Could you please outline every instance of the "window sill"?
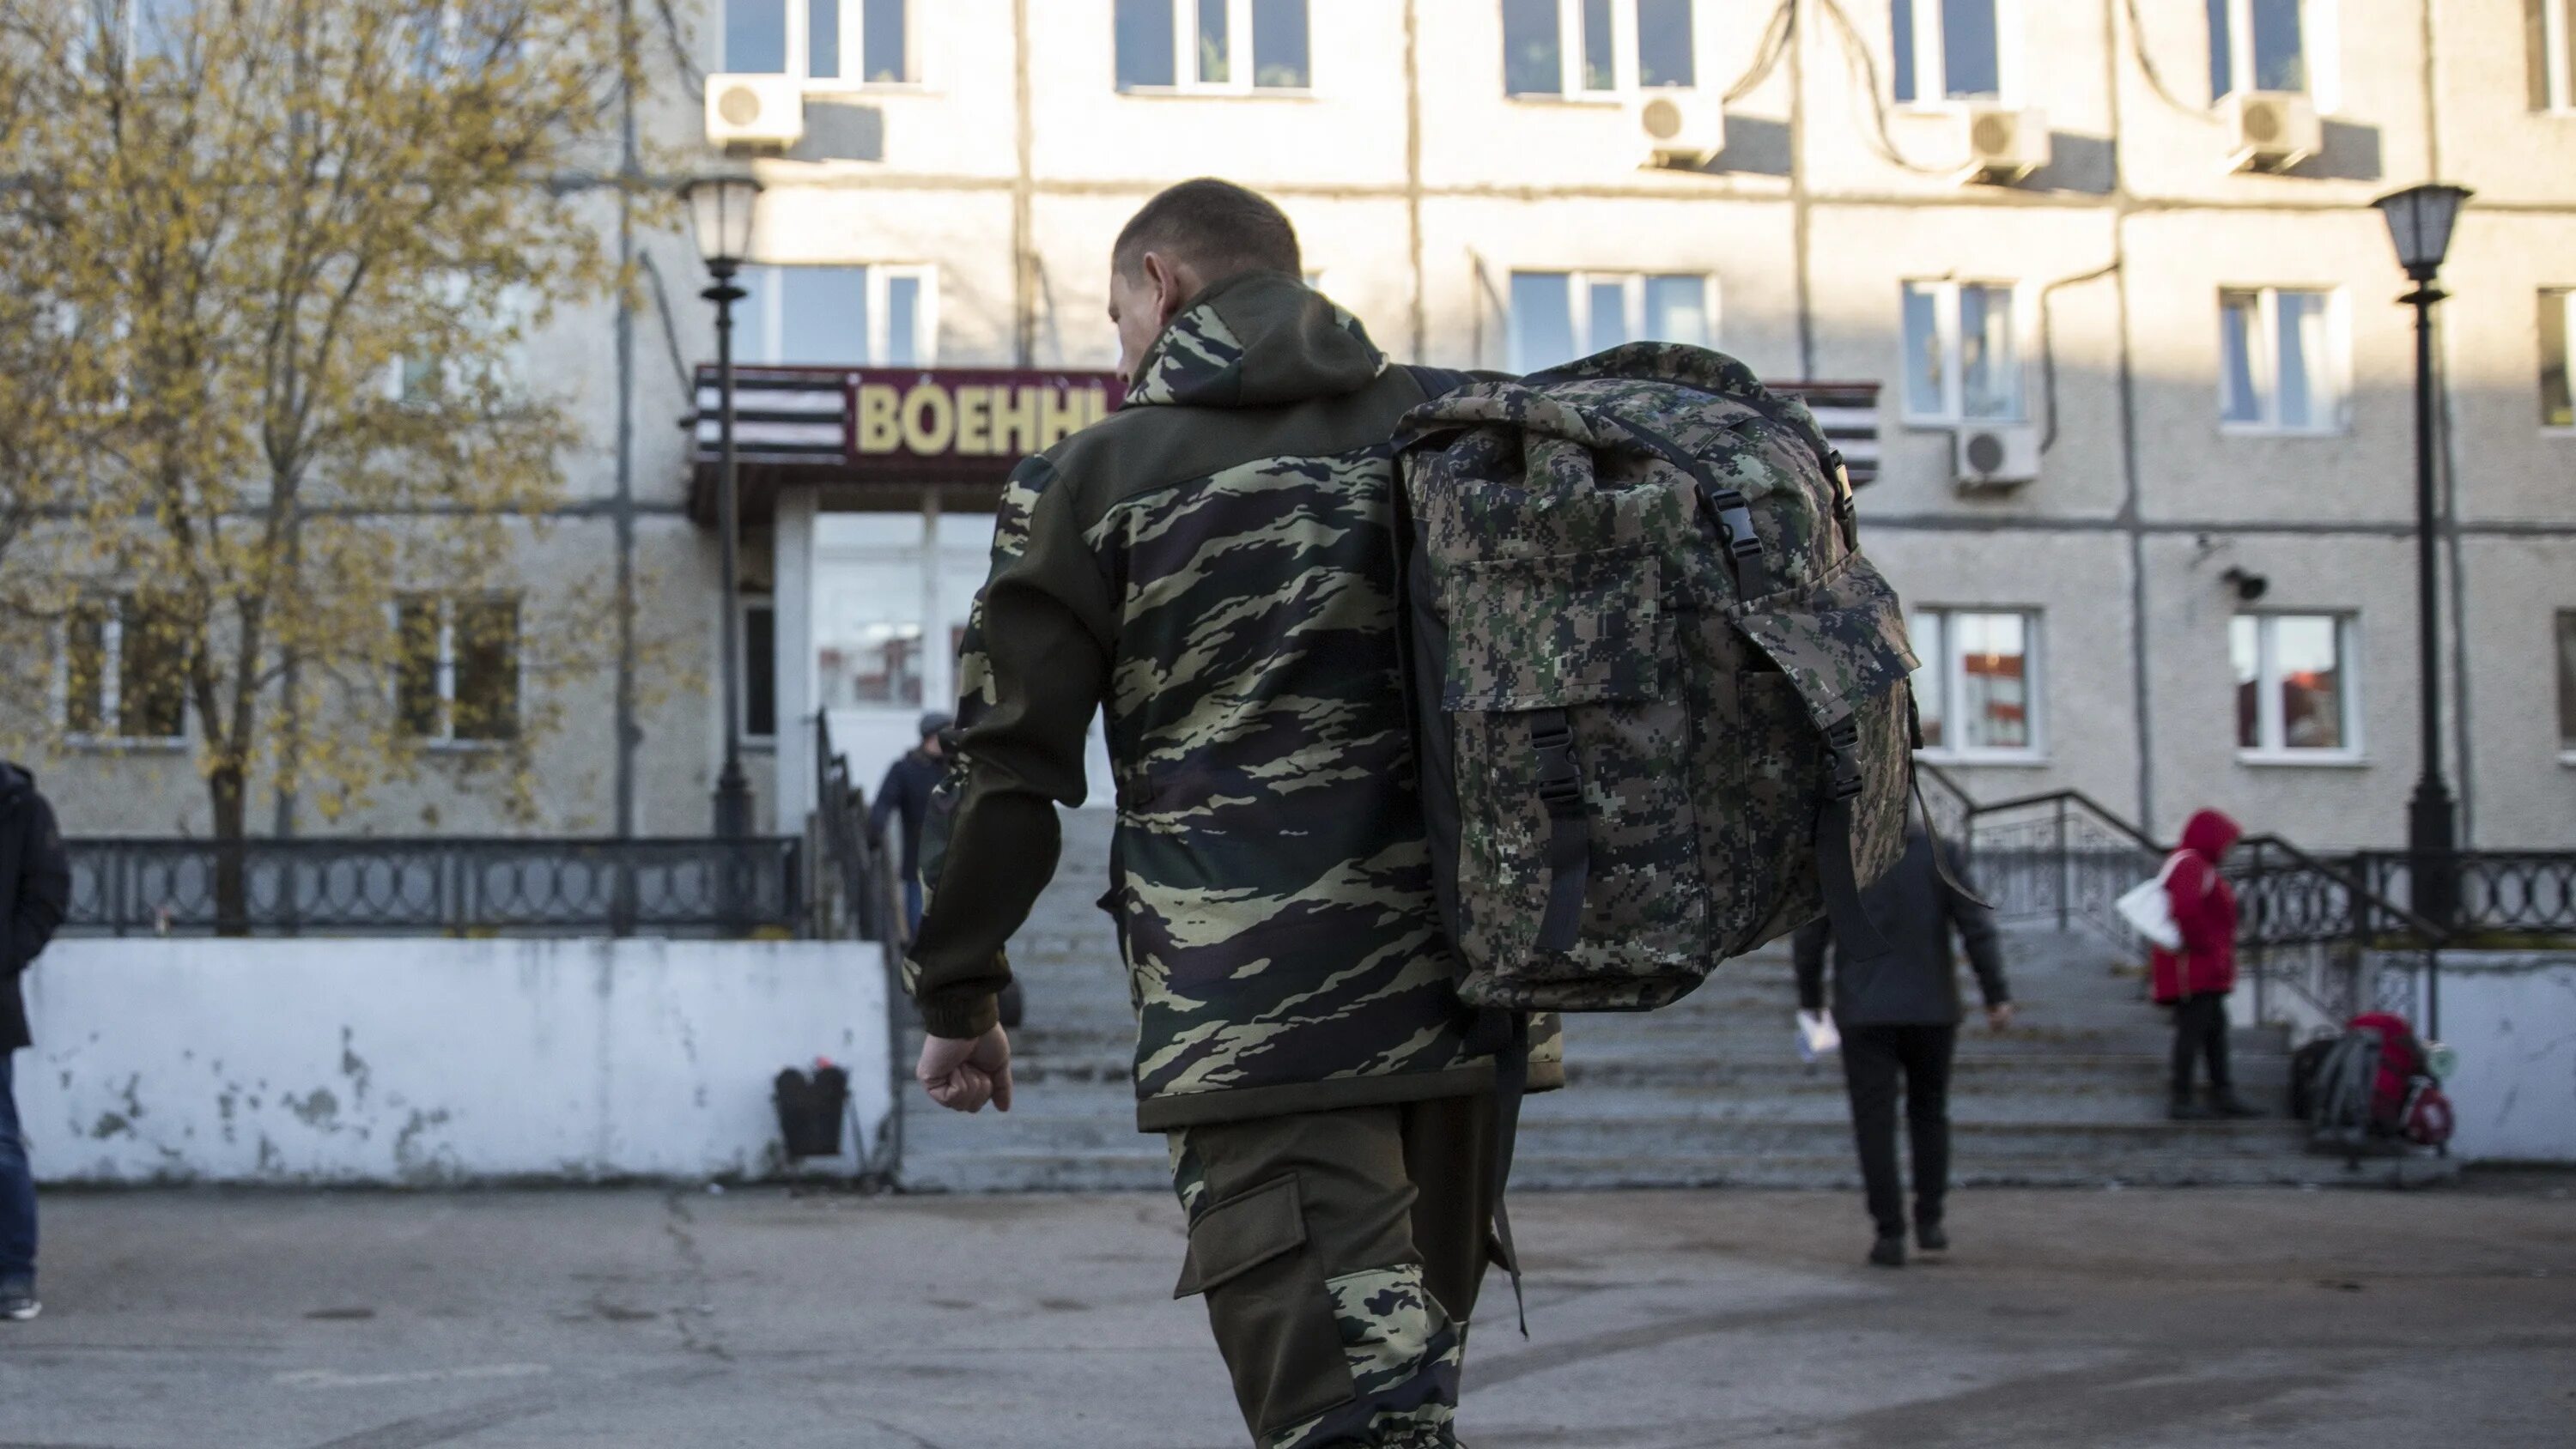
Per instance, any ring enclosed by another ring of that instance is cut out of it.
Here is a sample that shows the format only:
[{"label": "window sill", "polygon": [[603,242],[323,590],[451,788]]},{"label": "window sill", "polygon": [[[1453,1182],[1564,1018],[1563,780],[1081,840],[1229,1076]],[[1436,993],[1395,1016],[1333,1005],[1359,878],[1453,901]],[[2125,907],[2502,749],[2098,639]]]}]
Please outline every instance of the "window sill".
[{"label": "window sill", "polygon": [[2562,767],[2571,768],[2576,768],[2576,750],[2562,750],[2558,757],[2558,762]]},{"label": "window sill", "polygon": [[2544,424],[2539,428],[2540,436],[2546,439],[2561,441],[2576,441],[2576,425]]},{"label": "window sill", "polygon": [[2027,417],[1946,417],[1930,415],[1905,415],[1900,418],[1900,425],[1908,429],[1923,431],[1954,431],[1975,427],[2019,427],[2032,425]]},{"label": "window sill", "polygon": [[892,82],[885,81],[869,82],[833,78],[829,79],[809,79],[803,83],[802,92],[808,98],[912,96],[937,98],[946,95],[941,89],[916,81]]},{"label": "window sill", "polygon": [[192,748],[192,741],[187,737],[69,736],[63,742],[68,749],[89,754],[146,754],[161,755],[181,753]]},{"label": "window sill", "polygon": [[1123,97],[1154,100],[1184,99],[1209,100],[1269,100],[1311,102],[1319,98],[1311,87],[1136,86],[1119,88],[1117,94]]},{"label": "window sill", "polygon": [[1960,768],[1999,767],[2010,768],[2045,768],[2054,763],[2052,757],[2043,752],[2025,751],[1961,752],[1926,748],[1915,753],[1915,758],[1926,763]]},{"label": "window sill", "polygon": [[1511,103],[1541,107],[1565,107],[1583,109],[1608,109],[1624,106],[1629,98],[1628,93],[1612,92],[1587,92],[1571,94],[1546,92],[1506,93],[1506,100]]},{"label": "window sill", "polygon": [[2348,436],[2348,429],[2341,426],[2318,428],[2295,428],[2264,424],[2222,421],[2220,425],[2220,435],[2231,437],[2295,439],[2330,439]]},{"label": "window sill", "polygon": [[473,757],[505,752],[519,743],[514,740],[471,740],[437,739],[439,740],[414,740],[415,747],[428,754],[442,756]]},{"label": "window sill", "polygon": [[2359,769],[2368,767],[2370,762],[2366,755],[2352,751],[2330,750],[2238,750],[2236,758],[2240,765],[2270,767]]}]

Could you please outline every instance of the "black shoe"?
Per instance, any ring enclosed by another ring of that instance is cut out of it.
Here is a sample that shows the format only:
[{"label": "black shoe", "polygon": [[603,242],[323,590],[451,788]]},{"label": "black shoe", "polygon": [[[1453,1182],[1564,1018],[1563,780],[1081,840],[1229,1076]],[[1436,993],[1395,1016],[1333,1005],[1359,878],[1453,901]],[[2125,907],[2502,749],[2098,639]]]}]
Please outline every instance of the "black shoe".
[{"label": "black shoe", "polygon": [[2168,1118],[2174,1121],[2190,1121],[2207,1120],[2211,1115],[2208,1110],[2188,1098],[2177,1097],[2169,1103]]},{"label": "black shoe", "polygon": [[36,1318],[41,1311],[32,1281],[14,1281],[6,1284],[0,1284],[0,1321],[23,1322]]},{"label": "black shoe", "polygon": [[1904,1235],[1900,1232],[1893,1234],[1883,1234],[1877,1237],[1868,1257],[1868,1262],[1876,1266],[1901,1269],[1906,1263],[1906,1241]]},{"label": "black shoe", "polygon": [[2262,1110],[2243,1100],[2230,1089],[2219,1089],[2213,1093],[2208,1111],[2212,1117],[2238,1120],[2259,1118],[2266,1115]]},{"label": "black shoe", "polygon": [[1928,1253],[1940,1253],[1948,1251],[1950,1245],[1943,1225],[1938,1222],[1918,1223],[1916,1230],[1916,1244],[1921,1251]]}]

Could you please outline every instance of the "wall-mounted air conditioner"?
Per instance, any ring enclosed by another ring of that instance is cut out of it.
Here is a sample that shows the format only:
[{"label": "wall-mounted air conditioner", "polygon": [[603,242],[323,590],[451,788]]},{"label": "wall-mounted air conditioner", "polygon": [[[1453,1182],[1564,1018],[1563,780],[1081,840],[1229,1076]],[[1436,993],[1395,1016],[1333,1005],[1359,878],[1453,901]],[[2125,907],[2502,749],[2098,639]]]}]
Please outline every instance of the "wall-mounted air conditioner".
[{"label": "wall-mounted air conditioner", "polygon": [[2046,113],[2041,107],[2015,108],[1969,104],[1960,115],[1966,160],[1961,180],[2003,183],[2017,182],[2049,164],[2053,151]]},{"label": "wall-mounted air conditioner", "polygon": [[1964,423],[1954,431],[1954,476],[1962,490],[2007,487],[2035,481],[2039,472],[2040,442],[2037,428],[2029,423],[1999,422]]},{"label": "wall-mounted air conditioner", "polygon": [[1646,91],[1630,103],[1628,110],[1634,136],[1641,146],[1641,166],[1702,166],[1717,156],[1725,147],[1725,119],[1722,98],[1714,91],[1677,88],[1659,88]]},{"label": "wall-mounted air conditioner", "polygon": [[803,94],[796,79],[781,75],[718,74],[706,78],[704,131],[708,144],[730,151],[782,151],[795,145],[804,135]]},{"label": "wall-mounted air conditioner", "polygon": [[2317,154],[2322,147],[2322,124],[2311,98],[2302,92],[2235,92],[2224,99],[2221,109],[2230,140],[2230,170],[2285,170]]}]

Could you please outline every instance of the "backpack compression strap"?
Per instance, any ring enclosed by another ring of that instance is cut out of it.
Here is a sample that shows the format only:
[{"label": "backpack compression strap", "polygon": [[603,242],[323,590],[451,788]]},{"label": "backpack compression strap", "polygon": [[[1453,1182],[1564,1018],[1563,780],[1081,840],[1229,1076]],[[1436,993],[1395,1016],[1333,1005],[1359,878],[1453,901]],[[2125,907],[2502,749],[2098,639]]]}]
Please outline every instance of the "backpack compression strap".
[{"label": "backpack compression strap", "polygon": [[1773,584],[1760,540],[1754,529],[1745,494],[1722,483],[1701,462],[1668,437],[1613,413],[1593,414],[1613,422],[1695,481],[1701,506],[1717,528],[1741,601],[1756,598],[1772,593]]},{"label": "backpack compression strap", "polygon": [[1529,714],[1529,741],[1538,761],[1538,794],[1550,821],[1546,858],[1550,874],[1548,894],[1536,941],[1538,949],[1551,952],[1569,952],[1575,945],[1588,880],[1590,844],[1580,773],[1574,757],[1574,737],[1569,716],[1561,707]]}]

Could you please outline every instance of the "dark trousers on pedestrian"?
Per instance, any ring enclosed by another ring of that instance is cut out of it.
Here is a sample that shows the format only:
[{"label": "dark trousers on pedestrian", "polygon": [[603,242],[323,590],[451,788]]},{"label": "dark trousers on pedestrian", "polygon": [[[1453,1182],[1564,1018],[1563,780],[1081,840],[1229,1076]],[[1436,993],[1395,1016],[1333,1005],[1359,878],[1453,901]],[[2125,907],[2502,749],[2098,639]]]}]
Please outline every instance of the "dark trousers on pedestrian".
[{"label": "dark trousers on pedestrian", "polygon": [[1843,1028],[1841,1050],[1869,1212],[1882,1236],[1898,1236],[1905,1231],[1904,1194],[1895,1141],[1897,1100],[1901,1081],[1912,1158],[1916,1224],[1939,1224],[1943,1217],[1949,1162],[1948,1088],[1957,1033],[1955,1024],[1938,1025],[1862,1025]]},{"label": "dark trousers on pedestrian", "polygon": [[1432,1449],[1452,1445],[1466,1333],[1487,1263],[1492,1205],[1493,1096],[1479,1095],[1186,1127],[1169,1133],[1176,1186],[1189,1220],[1188,1260],[1176,1296],[1202,1293],[1248,1429],[1260,1449]]},{"label": "dark trousers on pedestrian", "polygon": [[0,1050],[0,1285],[23,1283],[32,1284],[36,1265],[37,1227],[35,1190],[25,1140],[13,1095],[12,1053]]},{"label": "dark trousers on pedestrian", "polygon": [[2226,1094],[2232,1090],[2229,1050],[2229,1027],[2225,993],[2205,993],[2183,997],[2174,1007],[2175,1033],[2171,1058],[2171,1094],[2178,1103],[2190,1100],[2195,1058],[2206,1058],[2208,1080],[2214,1094]]}]

